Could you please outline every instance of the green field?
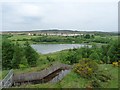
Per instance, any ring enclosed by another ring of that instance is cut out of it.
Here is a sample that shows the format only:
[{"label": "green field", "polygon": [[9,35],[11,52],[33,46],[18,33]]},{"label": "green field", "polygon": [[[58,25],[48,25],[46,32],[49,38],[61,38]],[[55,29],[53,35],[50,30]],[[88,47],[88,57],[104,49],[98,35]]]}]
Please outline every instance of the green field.
[{"label": "green field", "polygon": [[35,36],[23,35],[14,35],[8,39],[12,40],[16,40],[21,39],[19,40],[25,39],[29,39],[38,37],[40,36]]},{"label": "green field", "polygon": [[[87,39],[83,38],[80,36],[76,37],[72,37],[60,36],[36,36],[22,35],[13,35],[10,37],[7,38],[9,39],[16,42],[17,40],[20,44],[24,44],[25,41],[29,41],[29,43],[34,44],[63,44],[68,43],[66,44],[71,43],[69,44],[74,43],[98,43],[106,41],[111,41],[111,38],[113,40],[117,40],[118,38],[118,36],[106,36],[102,37],[98,35],[93,38]],[[38,39],[45,39],[41,41],[34,41],[32,40],[37,40]],[[51,41],[48,40],[52,39],[51,40]],[[103,42],[102,44],[104,44]]]}]

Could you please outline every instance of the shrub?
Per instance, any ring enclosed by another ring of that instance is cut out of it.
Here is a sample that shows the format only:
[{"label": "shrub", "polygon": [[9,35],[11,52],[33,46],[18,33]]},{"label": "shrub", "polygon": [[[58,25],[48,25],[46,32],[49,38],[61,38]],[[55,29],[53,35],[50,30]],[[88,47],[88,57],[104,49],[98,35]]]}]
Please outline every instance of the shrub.
[{"label": "shrub", "polygon": [[74,71],[80,75],[85,78],[89,78],[98,70],[98,66],[96,62],[92,60],[86,58],[81,60],[80,61],[80,62],[74,66]]},{"label": "shrub", "polygon": [[19,64],[20,69],[24,69],[28,67],[29,66],[27,66],[23,64]]},{"label": "shrub", "polygon": [[115,67],[118,67],[118,62],[114,62],[111,64]]},{"label": "shrub", "polygon": [[55,59],[51,57],[47,56],[46,60],[47,59],[50,63],[51,62],[55,61]]},{"label": "shrub", "polygon": [[91,87],[92,87],[96,88],[101,87],[99,80],[93,80],[89,83],[91,83]]},{"label": "shrub", "polygon": [[102,87],[100,83],[100,79],[99,81],[96,77],[93,77],[92,80],[90,80],[86,86],[86,88],[98,88]]}]

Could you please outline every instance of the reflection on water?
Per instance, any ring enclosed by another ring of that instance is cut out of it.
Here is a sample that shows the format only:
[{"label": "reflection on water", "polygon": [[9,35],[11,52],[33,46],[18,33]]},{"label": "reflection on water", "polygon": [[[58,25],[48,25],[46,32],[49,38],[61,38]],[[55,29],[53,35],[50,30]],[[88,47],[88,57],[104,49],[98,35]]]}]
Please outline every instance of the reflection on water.
[{"label": "reflection on water", "polygon": [[[63,50],[68,49],[78,48],[86,46],[85,44],[34,44],[36,45],[31,45],[36,51],[40,53],[45,54],[51,53]],[[89,45],[89,47],[90,47],[90,46]]]}]

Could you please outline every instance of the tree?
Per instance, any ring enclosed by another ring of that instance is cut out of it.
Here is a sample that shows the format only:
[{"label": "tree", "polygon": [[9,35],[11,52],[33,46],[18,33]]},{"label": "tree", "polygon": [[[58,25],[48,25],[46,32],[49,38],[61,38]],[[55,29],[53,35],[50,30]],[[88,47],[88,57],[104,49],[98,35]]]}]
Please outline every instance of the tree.
[{"label": "tree", "polygon": [[32,67],[37,65],[38,55],[38,53],[32,48],[28,42],[27,41],[24,45],[25,55],[29,66],[33,66]]},{"label": "tree", "polygon": [[103,58],[103,62],[107,64],[107,56],[104,56]]},{"label": "tree", "polygon": [[82,53],[82,57],[85,58],[89,58],[89,56],[91,53],[91,49],[87,46],[81,48]]},{"label": "tree", "polygon": [[89,39],[90,39],[90,35],[88,34],[86,34],[84,38]]},{"label": "tree", "polygon": [[12,62],[12,67],[15,68],[20,68],[20,64],[21,65],[25,67],[29,67],[28,66],[27,60],[24,54],[24,50],[23,47],[20,46],[18,42],[16,42],[16,44],[14,46],[14,52]]},{"label": "tree", "polygon": [[95,52],[93,52],[89,57],[90,59],[95,60],[100,60],[99,55]]},{"label": "tree", "polygon": [[19,68],[19,65],[21,61],[21,56],[22,52],[21,54],[21,48],[18,42],[16,42],[16,44],[14,46],[14,52],[12,60],[12,68]]},{"label": "tree", "polygon": [[110,58],[111,57],[107,56],[107,64],[110,64]]},{"label": "tree", "polygon": [[2,42],[2,68],[5,69],[11,69],[12,67],[12,61],[14,50],[13,46],[14,48],[14,45],[11,41],[7,39],[3,39]]},{"label": "tree", "polygon": [[114,61],[116,61],[120,60],[120,44],[119,39],[115,41],[113,41],[113,43],[114,51],[112,52],[115,57],[114,56]]},{"label": "tree", "polygon": [[23,69],[29,67],[27,60],[25,56],[23,56],[21,61],[19,65],[19,68]]},{"label": "tree", "polygon": [[77,63],[79,60],[77,57],[77,53],[74,51],[69,51],[65,59],[69,64]]},{"label": "tree", "polygon": [[110,62],[111,63],[115,61],[118,61],[120,58],[120,43],[116,40],[117,41],[111,40],[111,42],[109,44],[110,47],[108,49],[107,56],[109,56]]},{"label": "tree", "polygon": [[91,35],[91,38],[95,38],[95,36],[93,35]]}]

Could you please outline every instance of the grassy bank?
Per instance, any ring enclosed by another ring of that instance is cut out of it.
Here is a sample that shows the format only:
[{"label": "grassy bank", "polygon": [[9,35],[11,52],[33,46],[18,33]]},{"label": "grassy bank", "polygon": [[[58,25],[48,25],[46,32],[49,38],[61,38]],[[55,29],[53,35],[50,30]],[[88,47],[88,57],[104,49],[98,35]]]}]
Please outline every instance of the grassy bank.
[{"label": "grassy bank", "polygon": [[[39,84],[31,85],[33,84],[23,85],[18,88],[22,88],[20,87],[25,88],[86,88],[91,80],[92,79],[86,79],[81,77],[72,71],[70,73],[63,78],[60,82],[56,83],[51,83]],[[116,67],[114,67],[110,64],[100,64],[99,67],[100,70],[106,70],[107,68],[107,72],[108,72],[112,75],[112,79],[110,81],[106,82],[100,82],[100,84],[101,84],[103,88],[118,88],[118,68]]]}]

